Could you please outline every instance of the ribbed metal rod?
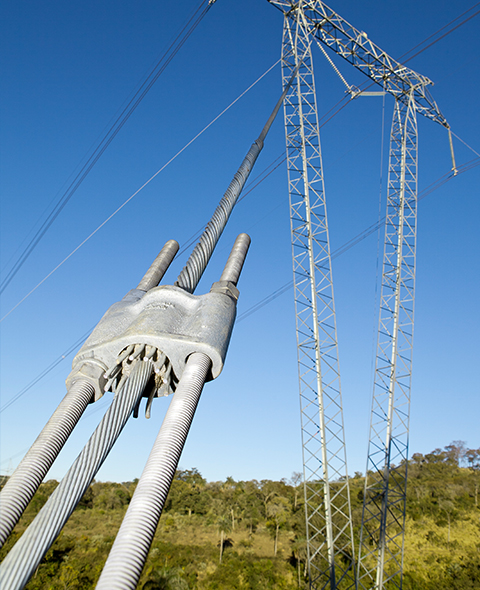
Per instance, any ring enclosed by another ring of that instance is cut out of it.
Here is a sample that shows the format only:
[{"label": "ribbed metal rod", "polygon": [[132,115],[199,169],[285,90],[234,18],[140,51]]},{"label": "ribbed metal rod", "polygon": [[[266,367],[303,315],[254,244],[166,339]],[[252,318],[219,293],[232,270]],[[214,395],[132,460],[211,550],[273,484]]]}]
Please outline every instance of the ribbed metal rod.
[{"label": "ribbed metal rod", "polygon": [[168,240],[138,285],[136,289],[147,291],[157,286],[163,277],[174,258],[179,248],[179,244],[174,240]]},{"label": "ribbed metal rod", "polygon": [[113,401],[99,425],[67,473],[34,520],[0,565],[0,589],[5,590],[19,590],[23,588],[58,535],[88,487],[116,441],[129,417],[137,401],[142,394],[153,371],[153,362],[137,361],[128,379]]},{"label": "ribbed metal rod", "polygon": [[194,353],[189,357],[184,372],[177,388],[132,499],[96,588],[100,590],[134,590],[137,586],[147,556],[187,437],[211,362],[210,358],[202,353]]},{"label": "ribbed metal rod", "polygon": [[0,493],[0,547],[3,545],[42,481],[94,395],[94,389],[92,385],[83,379],[74,383],[16,469]]},{"label": "ribbed metal rod", "polygon": [[259,137],[252,145],[235,175],[208,224],[175,283],[176,286],[180,287],[190,293],[194,292],[217,244],[221,236],[235,204],[263,147],[265,138],[292,83],[298,71],[297,67],[265,125]]},{"label": "ribbed metal rod", "polygon": [[250,236],[245,233],[241,233],[236,239],[219,281],[228,281],[236,285],[239,279],[251,241]]}]

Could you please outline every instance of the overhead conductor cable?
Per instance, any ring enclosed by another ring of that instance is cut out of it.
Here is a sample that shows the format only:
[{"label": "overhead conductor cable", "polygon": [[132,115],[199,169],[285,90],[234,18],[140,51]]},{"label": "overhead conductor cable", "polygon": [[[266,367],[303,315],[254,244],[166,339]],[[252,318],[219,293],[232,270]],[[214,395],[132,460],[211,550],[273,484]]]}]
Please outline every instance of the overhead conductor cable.
[{"label": "overhead conductor cable", "polygon": [[207,225],[201,237],[180,274],[175,284],[188,292],[193,293],[204,271],[216,245],[223,232],[227,222],[254,165],[264,145],[264,141],[273,122],[296,75],[301,64],[299,64],[291,77],[273,111],[259,136],[248,152]]},{"label": "overhead conductor cable", "polygon": [[[190,427],[211,362],[208,356],[202,353],[194,353],[189,358],[185,369],[128,510],[97,586],[98,590],[132,590],[136,587],[149,551],[162,510]],[[294,72],[259,137],[253,144],[193,251],[175,284],[190,293],[194,292],[229,218],[234,206],[263,146],[267,134],[298,71],[298,66]],[[219,282],[232,283],[235,289],[251,239],[245,234],[241,234],[236,241]]]},{"label": "overhead conductor cable", "polygon": [[[0,568],[0,584],[3,590],[14,590],[21,588],[28,580],[59,533],[106,457],[143,393],[152,372],[152,362],[137,361],[130,376],[116,395],[112,404],[88,443],[60,484],[30,526],[5,559]],[[227,222],[235,204],[259,154],[271,125],[296,74],[296,69],[281,97],[258,138],[252,146],[226,192],[175,284],[189,293],[194,292]],[[146,289],[155,283],[156,268],[154,263],[138,286]],[[248,237],[240,236],[234,248],[234,257],[246,255]],[[224,271],[225,276],[235,276],[242,265],[237,262],[229,261],[229,270]],[[172,258],[175,254],[176,248],[170,243],[164,247]],[[208,372],[211,363],[210,359],[207,368]],[[206,357],[203,353],[194,353]]]},{"label": "overhead conductor cable", "polygon": [[[97,586],[98,590],[132,590],[136,587],[149,551],[162,510],[198,403],[205,379],[211,365],[211,359],[203,353],[195,353],[190,356],[148,461]],[[194,292],[229,218],[234,206],[263,146],[267,134],[298,71],[297,66],[259,137],[253,144],[229,186],[175,284],[190,293]],[[251,239],[245,234],[241,234],[236,241],[221,277],[221,282],[232,283],[235,289]]]},{"label": "overhead conductor cable", "polygon": [[[76,425],[94,396],[94,388],[87,380],[78,379],[72,386],[50,419],[0,493],[0,547],[3,545],[67,440]],[[176,254],[179,247],[175,240],[170,240],[165,245],[137,287],[146,291],[159,283]]]},{"label": "overhead conductor cable", "polygon": [[88,442],[58,486],[25,532],[8,554],[0,566],[0,589],[5,590],[19,590],[23,588],[58,535],[90,484],[124,427],[138,399],[142,394],[153,371],[153,363],[139,360],[135,364],[131,374],[120,392],[116,395],[104,417]]},{"label": "overhead conductor cable", "polygon": [[94,387],[86,381],[79,380],[73,385],[55,411],[23,459],[3,488],[0,494],[0,547],[3,545],[60,451],[94,395]]}]

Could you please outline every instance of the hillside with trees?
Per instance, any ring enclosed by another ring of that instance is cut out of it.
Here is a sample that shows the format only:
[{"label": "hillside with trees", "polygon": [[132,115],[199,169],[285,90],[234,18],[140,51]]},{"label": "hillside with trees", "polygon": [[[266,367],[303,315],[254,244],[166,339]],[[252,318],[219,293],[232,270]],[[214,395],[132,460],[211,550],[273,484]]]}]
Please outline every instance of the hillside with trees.
[{"label": "hillside with trees", "polygon": [[[231,477],[219,482],[207,482],[196,468],[177,471],[139,586],[145,590],[164,589],[242,589],[253,588],[290,590],[307,588],[305,563],[306,555],[302,484],[300,474],[293,474],[290,480],[234,481]],[[467,449],[463,443],[456,441],[443,449],[437,449],[426,455],[414,454],[409,464],[404,571],[404,590],[463,590],[480,589],[480,449]],[[120,483],[92,483],[59,537],[26,587],[30,590],[49,589],[54,590],[94,588],[136,486],[136,481]],[[44,504],[58,482],[48,481],[42,484],[10,538],[0,552],[1,560]],[[360,529],[364,481],[363,475],[357,472],[351,480],[351,495],[355,533],[358,539]]]}]

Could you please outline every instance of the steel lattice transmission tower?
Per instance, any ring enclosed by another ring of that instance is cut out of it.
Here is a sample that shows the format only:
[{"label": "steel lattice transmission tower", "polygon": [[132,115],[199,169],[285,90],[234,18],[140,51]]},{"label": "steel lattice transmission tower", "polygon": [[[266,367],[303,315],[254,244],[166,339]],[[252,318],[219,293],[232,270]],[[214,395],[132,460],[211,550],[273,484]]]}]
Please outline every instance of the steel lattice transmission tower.
[{"label": "steel lattice transmission tower", "polygon": [[[431,80],[396,61],[369,39],[366,33],[355,28],[320,0],[267,0],[285,14],[283,50],[283,79],[287,79],[296,62],[301,63],[297,87],[287,95],[285,111],[292,229],[305,478],[307,537],[311,583],[315,587],[328,577],[326,567],[328,563],[330,588],[337,588],[339,580],[336,558],[339,554],[347,555],[350,545],[344,544],[349,528],[348,484],[340,485],[340,474],[345,464],[333,296],[315,95],[309,43],[313,40],[338,54],[396,99],[390,149],[387,216],[379,334],[368,463],[369,474],[366,483],[357,583],[367,588],[381,589],[387,580],[401,588],[407,463],[415,272],[417,164],[417,137],[416,112],[442,125],[448,130],[454,171],[455,165],[449,125],[428,91]],[[349,560],[340,571],[349,578]],[[352,97],[362,93],[349,87]],[[314,564],[321,551],[322,558]]]},{"label": "steel lattice transmission tower", "polygon": [[334,301],[326,206],[314,77],[309,37],[299,8],[296,19],[285,18],[282,53],[282,73],[284,87],[298,66],[296,82],[287,93],[284,103],[288,170],[298,357],[302,433],[307,543],[310,585],[314,588],[337,588],[343,579],[342,588],[355,587],[354,548],[349,489],[347,473]]},{"label": "steel lattice transmission tower", "polygon": [[415,261],[417,222],[417,123],[414,97],[411,93],[407,103],[396,100],[391,131],[384,254],[375,377],[371,417],[367,470],[366,474],[358,575],[359,584],[365,588],[383,589],[385,583],[390,581],[389,588],[402,588],[403,545],[406,497],[409,419],[414,317]]}]

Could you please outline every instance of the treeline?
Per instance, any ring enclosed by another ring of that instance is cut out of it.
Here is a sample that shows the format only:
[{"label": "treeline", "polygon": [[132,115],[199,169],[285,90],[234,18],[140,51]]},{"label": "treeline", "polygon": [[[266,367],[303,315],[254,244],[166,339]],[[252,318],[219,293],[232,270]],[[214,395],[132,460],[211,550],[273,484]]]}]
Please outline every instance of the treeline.
[{"label": "treeline", "polygon": [[[197,589],[243,588],[290,589],[307,588],[303,487],[300,474],[294,474],[290,480],[236,481],[230,477],[220,482],[207,482],[197,469],[177,471],[139,587],[146,589]],[[480,449],[467,449],[463,443],[457,441],[426,455],[414,454],[409,464],[404,573],[404,590],[455,590],[480,589],[480,517],[479,498],[480,472]],[[95,483],[89,488],[60,536],[50,550],[26,588],[31,589],[77,589],[94,588],[136,486],[135,482]],[[41,486],[12,535],[0,553],[1,560],[44,504],[58,482],[49,481]],[[358,542],[361,520],[364,479],[359,472],[350,480],[354,530]]]}]

